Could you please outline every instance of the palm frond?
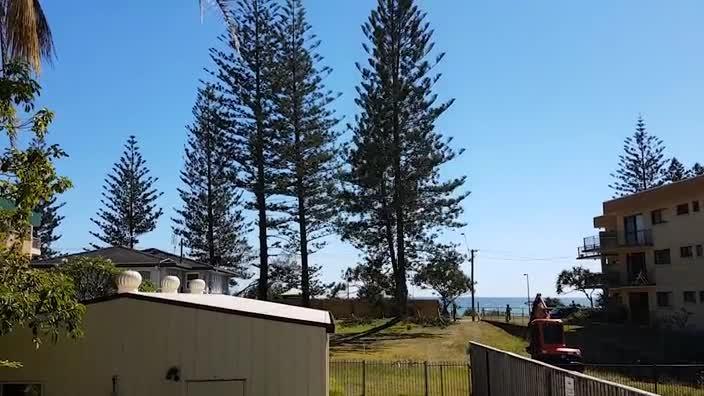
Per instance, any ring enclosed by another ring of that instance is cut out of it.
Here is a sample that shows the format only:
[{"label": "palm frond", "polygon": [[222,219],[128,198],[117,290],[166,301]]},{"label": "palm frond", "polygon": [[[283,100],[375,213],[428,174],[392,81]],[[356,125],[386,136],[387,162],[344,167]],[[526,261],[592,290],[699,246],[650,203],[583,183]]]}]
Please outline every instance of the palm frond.
[{"label": "palm frond", "polygon": [[52,33],[45,15],[38,0],[5,0],[3,6],[5,12],[4,27],[7,55],[11,59],[18,59],[28,62],[36,72],[40,72],[42,59],[51,62],[54,55],[54,47]]}]

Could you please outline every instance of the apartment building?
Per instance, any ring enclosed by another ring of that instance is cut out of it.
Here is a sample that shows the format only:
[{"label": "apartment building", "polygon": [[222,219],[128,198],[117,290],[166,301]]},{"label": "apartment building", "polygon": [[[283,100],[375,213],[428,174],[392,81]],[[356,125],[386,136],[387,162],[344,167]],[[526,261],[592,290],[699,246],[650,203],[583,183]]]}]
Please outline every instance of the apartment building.
[{"label": "apartment building", "polygon": [[[33,212],[30,221],[30,229],[26,236],[22,241],[21,248],[22,253],[34,257],[41,255],[40,243],[40,239],[34,235],[34,228],[39,226],[41,223],[41,215]],[[15,206],[13,202],[0,196],[0,210],[14,210]],[[11,235],[5,242],[8,247],[17,240],[16,235]]]},{"label": "apartment building", "polygon": [[604,287],[612,303],[620,304],[627,309],[629,318],[633,322],[643,324],[653,324],[659,321],[670,321],[688,316],[687,327],[704,331],[704,176],[699,176],[608,201],[603,203],[603,214],[594,218],[594,227],[601,230],[597,235],[584,238],[583,244],[578,249],[578,259],[601,259]]}]

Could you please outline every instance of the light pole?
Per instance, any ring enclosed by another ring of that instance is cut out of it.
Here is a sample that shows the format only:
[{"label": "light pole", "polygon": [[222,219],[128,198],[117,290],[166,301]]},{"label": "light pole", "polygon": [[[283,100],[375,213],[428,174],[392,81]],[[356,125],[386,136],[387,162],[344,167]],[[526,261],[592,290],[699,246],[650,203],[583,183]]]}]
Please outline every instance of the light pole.
[{"label": "light pole", "polygon": [[476,320],[475,292],[474,267],[474,254],[478,251],[474,249],[470,250],[468,246],[466,235],[463,231],[461,234],[464,238],[465,246],[468,252],[470,259],[470,278],[472,283],[471,286],[472,286],[470,290],[471,294],[471,301],[472,311],[471,309],[472,317],[472,321]]},{"label": "light pole", "polygon": [[527,293],[528,298],[527,301],[529,317],[530,317],[531,313],[531,296],[530,292],[529,275],[526,273],[522,274],[526,277]]}]

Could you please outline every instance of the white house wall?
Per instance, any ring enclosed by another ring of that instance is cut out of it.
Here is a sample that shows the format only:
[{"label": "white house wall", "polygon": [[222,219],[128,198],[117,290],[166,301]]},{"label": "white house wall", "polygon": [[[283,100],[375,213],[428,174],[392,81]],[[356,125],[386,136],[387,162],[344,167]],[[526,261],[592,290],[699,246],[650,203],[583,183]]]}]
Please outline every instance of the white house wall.
[{"label": "white house wall", "polygon": [[[80,396],[111,395],[113,376],[117,376],[118,396],[162,396],[186,395],[187,380],[212,380],[245,379],[245,395],[308,395],[327,396],[328,336],[324,328],[246,317],[167,304],[123,298],[88,306],[84,322],[85,336],[78,340],[61,340],[55,345],[48,341],[35,351],[28,332],[0,337],[1,358],[23,362],[24,368],[0,370],[0,381],[39,381],[44,385],[44,396],[76,395]],[[181,382],[165,380],[169,367],[179,367]]]}]

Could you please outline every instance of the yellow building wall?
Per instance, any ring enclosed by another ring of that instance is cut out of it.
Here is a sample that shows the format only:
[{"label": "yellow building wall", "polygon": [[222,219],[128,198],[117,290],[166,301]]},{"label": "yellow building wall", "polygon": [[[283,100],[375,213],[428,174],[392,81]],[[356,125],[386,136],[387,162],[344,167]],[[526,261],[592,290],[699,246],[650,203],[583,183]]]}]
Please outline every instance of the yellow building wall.
[{"label": "yellow building wall", "polygon": [[[0,370],[0,382],[39,382],[43,384],[45,396],[73,395],[80,396],[111,395],[115,375],[118,391],[116,396],[147,396],[187,395],[188,381],[217,380],[244,380],[245,395],[307,395],[322,396],[328,394],[328,336],[324,328],[240,316],[146,301],[123,298],[88,306],[84,322],[85,336],[77,340],[61,340],[55,344],[47,343],[34,350],[29,333],[23,331],[0,338],[1,358],[23,362],[23,368]],[[181,380],[177,383],[165,379],[170,367],[179,367]]]}]

